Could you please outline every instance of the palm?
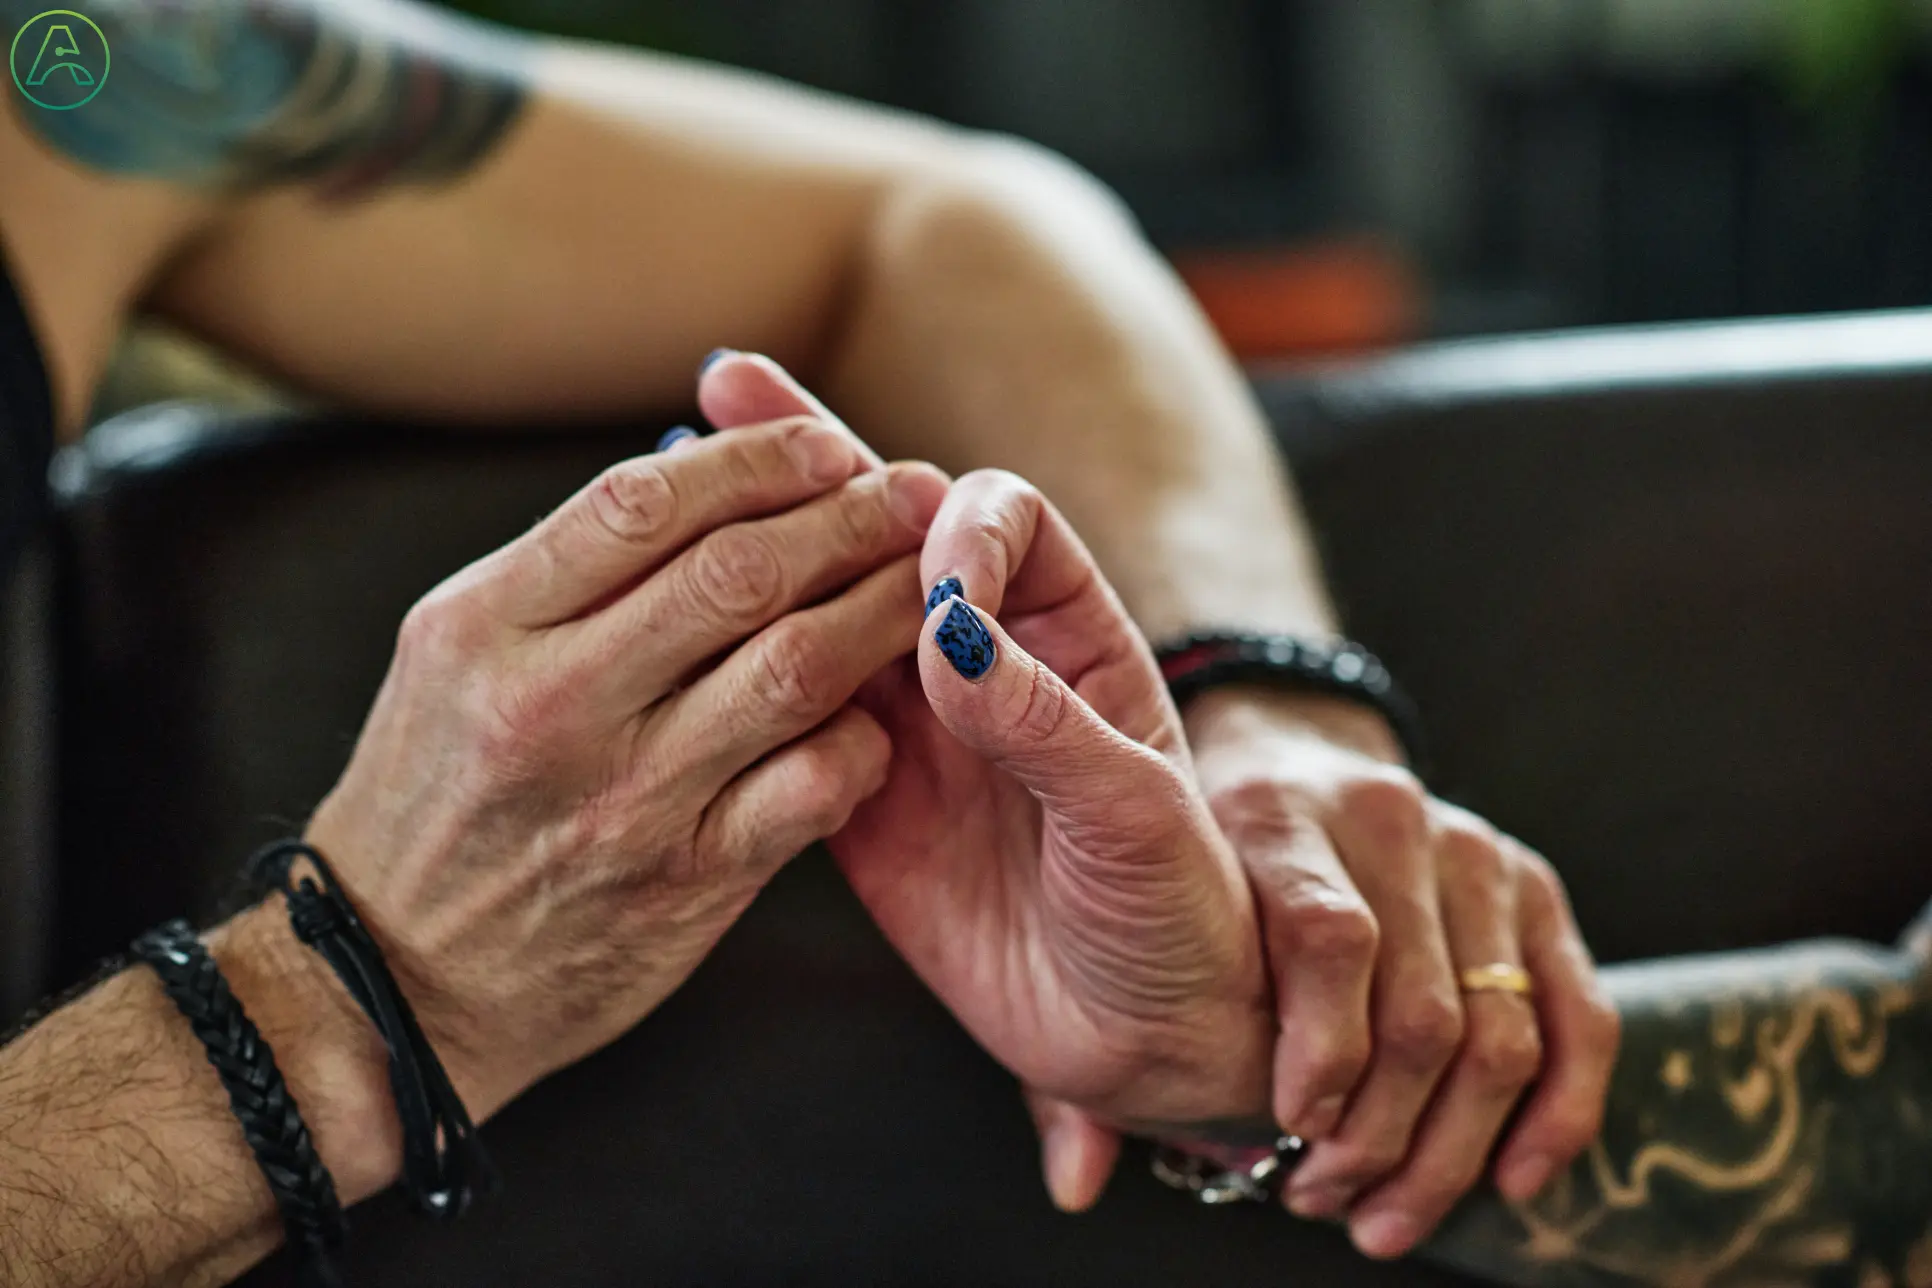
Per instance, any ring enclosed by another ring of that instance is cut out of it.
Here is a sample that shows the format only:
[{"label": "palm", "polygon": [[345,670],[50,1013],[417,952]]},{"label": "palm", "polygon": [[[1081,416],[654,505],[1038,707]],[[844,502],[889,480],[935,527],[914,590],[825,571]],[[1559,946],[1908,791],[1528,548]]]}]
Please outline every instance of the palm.
[{"label": "palm", "polygon": [[[1253,1067],[1227,1048],[1228,1028],[1245,1029],[1266,1007],[1254,928],[1239,876],[1214,847],[1219,836],[1175,809],[1175,796],[1109,801],[1099,814],[1045,808],[1022,784],[956,740],[932,712],[911,659],[878,676],[861,699],[894,740],[889,781],[830,842],[831,848],[882,929],[983,1046],[1031,1087],[1126,1118],[1174,1120],[1225,1113],[1231,1091],[1206,1079],[1163,1087],[1133,1058],[1153,1048],[1198,1047],[1223,1068]],[[1168,714],[1148,742],[1175,756],[1181,739],[1151,667],[1091,668],[1074,690],[1101,714],[1152,707]],[[1057,623],[1049,612],[1004,623],[1017,642],[1043,661],[1053,659]],[[1151,847],[1197,849],[1199,863],[1152,866],[1137,860]]]}]

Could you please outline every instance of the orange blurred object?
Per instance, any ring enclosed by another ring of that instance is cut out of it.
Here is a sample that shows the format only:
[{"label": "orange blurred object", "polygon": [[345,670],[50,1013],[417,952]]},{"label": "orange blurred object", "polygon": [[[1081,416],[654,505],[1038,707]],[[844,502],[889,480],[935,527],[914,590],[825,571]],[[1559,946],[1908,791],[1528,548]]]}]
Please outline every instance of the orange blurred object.
[{"label": "orange blurred object", "polygon": [[1413,266],[1399,250],[1378,238],[1358,237],[1278,249],[1177,253],[1174,265],[1236,357],[1246,362],[1298,355],[1360,353],[1402,344],[1417,337],[1422,313],[1422,288]]}]

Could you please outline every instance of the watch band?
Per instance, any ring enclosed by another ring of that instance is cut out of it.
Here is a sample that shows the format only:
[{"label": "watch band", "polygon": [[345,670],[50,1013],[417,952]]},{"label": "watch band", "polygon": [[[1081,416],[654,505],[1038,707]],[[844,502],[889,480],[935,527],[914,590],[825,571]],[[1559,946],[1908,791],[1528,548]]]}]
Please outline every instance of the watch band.
[{"label": "watch band", "polygon": [[1194,633],[1155,648],[1155,655],[1176,704],[1182,704],[1208,688],[1241,683],[1270,684],[1297,691],[1322,694],[1367,705],[1387,720],[1417,776],[1428,777],[1424,738],[1415,704],[1380,660],[1361,644],[1347,640],[1316,641],[1288,635],[1205,631]]}]

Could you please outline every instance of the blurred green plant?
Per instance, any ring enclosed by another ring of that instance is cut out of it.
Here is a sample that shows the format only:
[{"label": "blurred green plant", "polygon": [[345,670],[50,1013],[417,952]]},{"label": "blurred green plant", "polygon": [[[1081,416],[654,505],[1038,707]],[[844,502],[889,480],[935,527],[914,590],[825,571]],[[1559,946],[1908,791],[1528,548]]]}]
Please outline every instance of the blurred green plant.
[{"label": "blurred green plant", "polygon": [[523,29],[576,38],[599,40],[675,53],[694,54],[701,49],[703,25],[693,21],[691,4],[665,0],[446,0],[450,7],[484,19]]},{"label": "blurred green plant", "polygon": [[1875,108],[1888,89],[1917,32],[1908,0],[1776,0],[1778,11],[1777,32],[1779,72],[1793,98],[1803,107],[1834,115],[1862,117]]}]

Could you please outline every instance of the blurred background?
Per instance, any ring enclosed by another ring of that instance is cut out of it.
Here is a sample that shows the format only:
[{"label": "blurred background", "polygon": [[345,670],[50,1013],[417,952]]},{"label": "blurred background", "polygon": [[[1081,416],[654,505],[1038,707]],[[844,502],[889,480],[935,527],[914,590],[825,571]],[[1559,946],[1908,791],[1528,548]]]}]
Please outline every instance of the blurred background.
[{"label": "blurred background", "polygon": [[1932,295],[1932,0],[810,0],[464,0],[460,8],[519,26],[628,43],[729,63],[973,126],[1014,132],[1061,150],[1120,189],[1247,356],[1531,327],[1818,311],[1920,303]]},{"label": "blurred background", "polygon": [[[1932,302],[1932,0],[809,0],[444,0],[492,21],[716,61],[971,126],[1023,135],[1065,153],[1116,187],[1185,276],[1236,354],[1249,362],[1361,353],[1415,340],[1570,326],[1881,308]],[[162,327],[133,334],[102,388],[96,416],[185,392],[251,406],[289,402],[291,397]]]}]

